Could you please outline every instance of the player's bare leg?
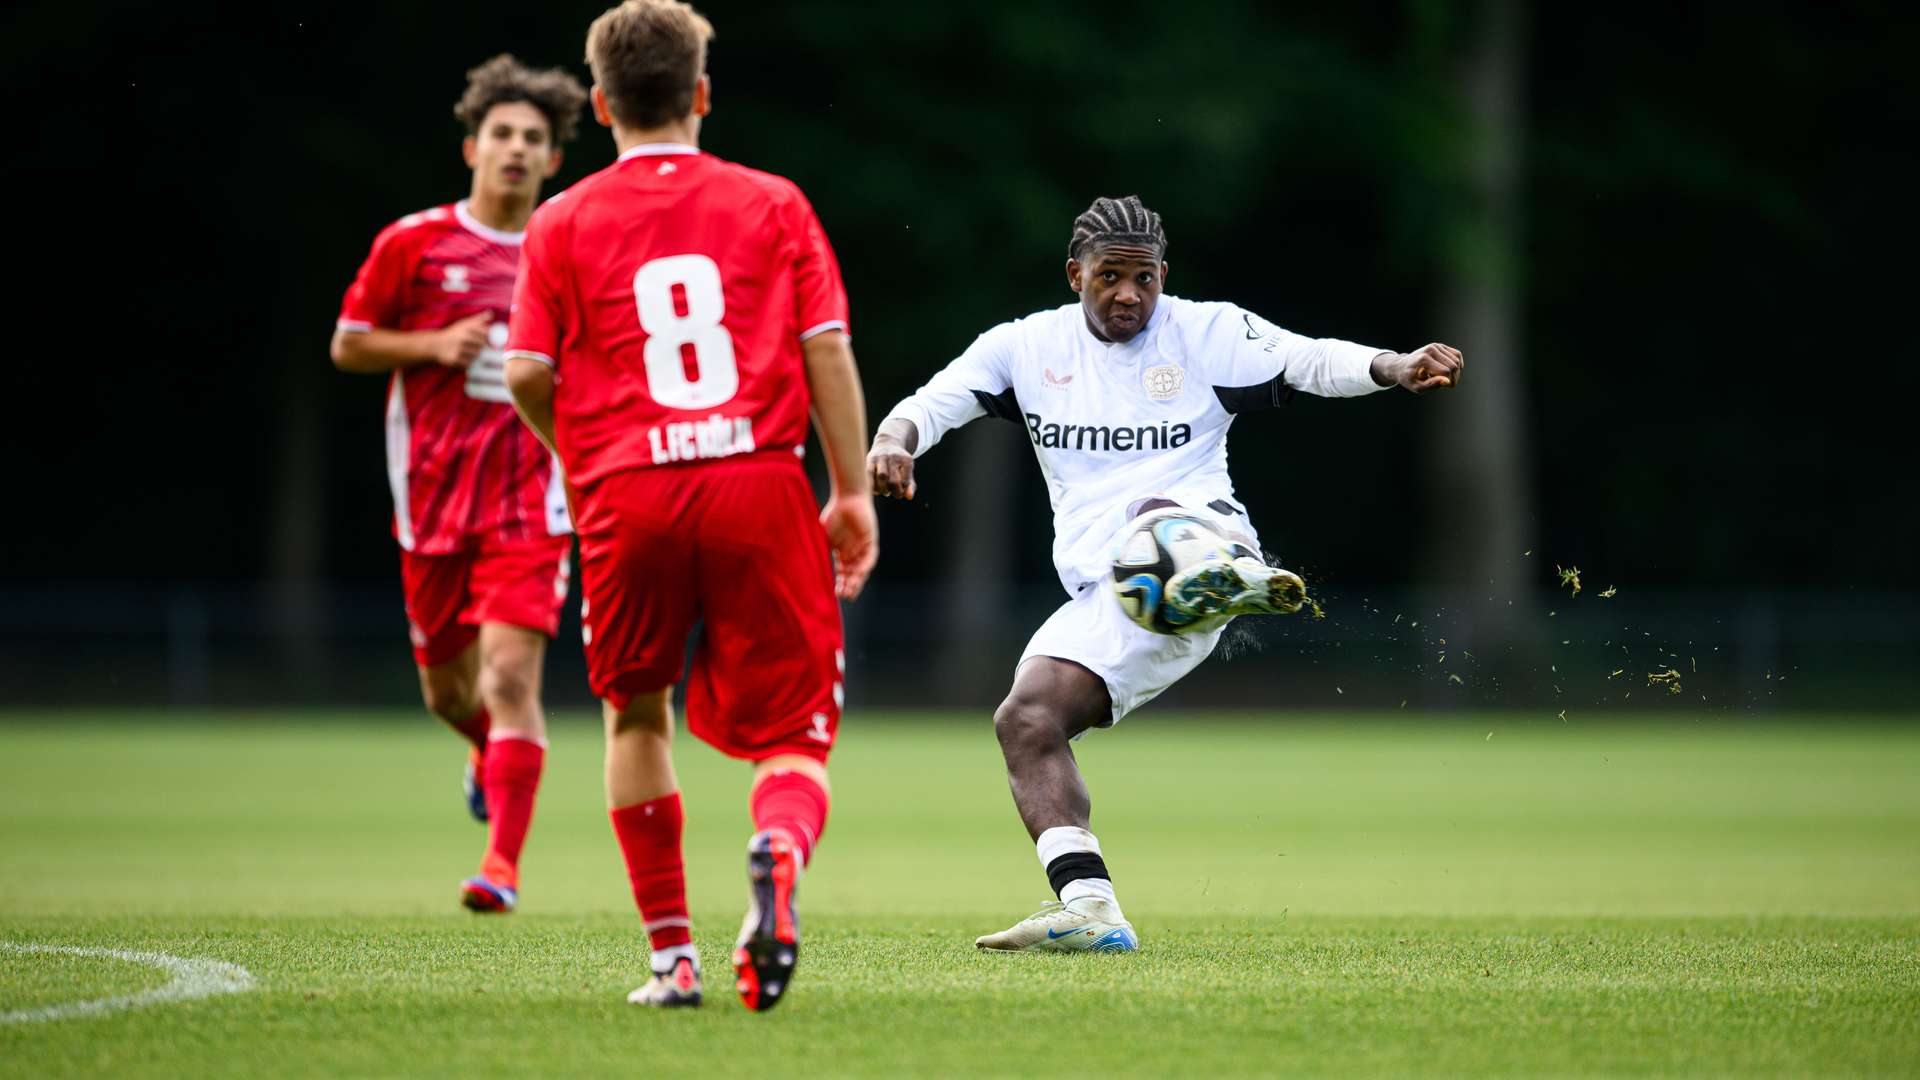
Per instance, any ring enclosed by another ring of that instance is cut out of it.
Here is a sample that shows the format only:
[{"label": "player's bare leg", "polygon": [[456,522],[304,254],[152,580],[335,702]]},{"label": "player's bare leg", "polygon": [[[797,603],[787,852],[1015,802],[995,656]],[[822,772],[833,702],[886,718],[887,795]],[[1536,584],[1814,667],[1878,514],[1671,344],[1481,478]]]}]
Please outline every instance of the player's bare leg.
[{"label": "player's bare leg", "polygon": [[1105,682],[1080,664],[1048,657],[1033,657],[1019,668],[1011,691],[994,715],[995,732],[1002,748],[1014,801],[1031,837],[1037,839],[1047,829],[1057,827],[1089,828],[1090,796],[1071,749],[1070,740],[1108,717],[1111,708]]},{"label": "player's bare leg", "polygon": [[546,637],[539,632],[503,623],[483,623],[477,640],[478,696],[491,723],[482,768],[489,832],[488,845],[479,874],[462,882],[462,903],[476,912],[509,912],[517,905],[518,863],[532,816],[547,745],[545,718],[539,701]]},{"label": "player's bare leg", "polygon": [[737,989],[747,1007],[763,1012],[779,1002],[790,984],[799,954],[799,924],[794,900],[798,881],[823,830],[829,805],[828,775],[824,763],[809,755],[778,754],[757,762],[750,801],[756,830],[748,845],[749,904],[733,955]]},{"label": "player's bare leg", "polygon": [[490,717],[482,706],[478,688],[479,650],[476,641],[453,659],[434,666],[419,665],[417,669],[423,700],[428,710],[471,744],[463,782],[469,813],[482,824],[488,820],[483,787],[483,765],[490,727]]},{"label": "player's bare leg", "polygon": [[1003,752],[1014,800],[1059,900],[1004,931],[978,938],[977,947],[998,950],[1058,950],[1130,951],[1137,946],[1132,929],[1120,912],[1096,837],[1090,830],[1090,796],[1071,749],[1071,740],[1111,716],[1110,698],[1104,680],[1080,664],[1049,657],[1032,657],[1018,669],[1012,690],[994,715],[995,730]]},{"label": "player's bare leg", "polygon": [[513,737],[545,741],[546,723],[540,700],[546,636],[538,631],[499,623],[486,623],[481,627],[479,640],[478,688],[480,699],[491,715],[494,739]]},{"label": "player's bare leg", "polygon": [[668,688],[634,696],[623,709],[603,702],[606,737],[605,783],[609,809],[648,801],[679,791],[671,754],[674,727]]},{"label": "player's bare leg", "polygon": [[651,979],[628,995],[631,1003],[660,1007],[698,1006],[701,1002],[701,973],[686,904],[682,841],[684,813],[671,755],[673,720],[669,687],[635,695],[623,704],[603,703],[606,736],[605,781],[610,818],[625,860],[633,895],[649,939]]}]

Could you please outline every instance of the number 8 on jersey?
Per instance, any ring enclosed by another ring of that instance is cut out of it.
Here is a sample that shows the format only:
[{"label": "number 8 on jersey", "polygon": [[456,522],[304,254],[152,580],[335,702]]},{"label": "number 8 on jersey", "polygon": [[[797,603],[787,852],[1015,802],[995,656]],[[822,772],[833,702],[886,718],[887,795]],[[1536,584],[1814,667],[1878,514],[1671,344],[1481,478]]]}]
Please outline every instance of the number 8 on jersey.
[{"label": "number 8 on jersey", "polygon": [[[647,380],[652,397],[658,403],[676,409],[703,409],[723,404],[735,397],[740,379],[731,335],[722,322],[726,308],[718,265],[706,255],[686,254],[654,259],[643,264],[632,279],[639,321],[647,336],[643,352]],[[687,379],[684,351],[690,346],[698,376]],[[686,314],[676,311],[676,292],[683,298]]]}]

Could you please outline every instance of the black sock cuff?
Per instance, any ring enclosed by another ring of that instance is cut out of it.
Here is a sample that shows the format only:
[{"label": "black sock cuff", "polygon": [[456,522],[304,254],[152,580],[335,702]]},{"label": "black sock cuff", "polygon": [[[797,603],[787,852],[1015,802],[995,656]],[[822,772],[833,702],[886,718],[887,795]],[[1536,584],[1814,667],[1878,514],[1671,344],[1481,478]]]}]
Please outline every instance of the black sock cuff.
[{"label": "black sock cuff", "polygon": [[1050,884],[1057,896],[1069,882],[1079,879],[1095,878],[1111,880],[1102,857],[1096,853],[1083,851],[1064,854],[1051,861],[1046,869]]}]

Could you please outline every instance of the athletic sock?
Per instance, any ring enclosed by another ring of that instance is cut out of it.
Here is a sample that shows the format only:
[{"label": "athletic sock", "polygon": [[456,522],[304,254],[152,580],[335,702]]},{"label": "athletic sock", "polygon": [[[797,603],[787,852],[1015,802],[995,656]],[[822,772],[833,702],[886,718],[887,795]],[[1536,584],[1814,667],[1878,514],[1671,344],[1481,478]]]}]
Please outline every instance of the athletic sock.
[{"label": "athletic sock", "polygon": [[1102,877],[1084,877],[1071,880],[1061,887],[1059,895],[1062,902],[1070,902],[1081,897],[1094,897],[1103,899],[1117,906],[1117,898],[1110,879]]},{"label": "athletic sock", "polygon": [[482,875],[489,880],[517,888],[517,866],[533,814],[537,790],[544,763],[545,748],[542,743],[519,735],[500,733],[492,736],[485,756],[483,788],[489,816],[489,847],[482,864]]},{"label": "athletic sock", "polygon": [[810,775],[787,769],[776,769],[768,774],[753,788],[750,798],[751,815],[756,831],[781,830],[799,847],[803,865],[807,864],[823,830],[830,806],[829,793]]},{"label": "athletic sock", "polygon": [[483,707],[463,721],[446,721],[453,730],[471,743],[475,749],[484,755],[487,749],[491,727],[490,715],[487,709]]},{"label": "athletic sock", "polygon": [[611,810],[609,815],[627,867],[632,893],[656,958],[668,953],[667,968],[672,967],[670,950],[691,944],[690,920],[687,907],[682,842],[684,811],[679,791],[655,799]]},{"label": "athletic sock", "polygon": [[1118,908],[1117,898],[1096,837],[1089,830],[1068,826],[1045,829],[1036,840],[1037,855],[1048,875],[1050,885],[1064,903],[1083,897],[1096,897],[1112,903]]},{"label": "athletic sock", "polygon": [[681,958],[691,959],[697,972],[702,969],[696,945],[689,943],[653,950],[650,954],[650,969],[654,974],[663,975],[671,974],[674,966]]}]

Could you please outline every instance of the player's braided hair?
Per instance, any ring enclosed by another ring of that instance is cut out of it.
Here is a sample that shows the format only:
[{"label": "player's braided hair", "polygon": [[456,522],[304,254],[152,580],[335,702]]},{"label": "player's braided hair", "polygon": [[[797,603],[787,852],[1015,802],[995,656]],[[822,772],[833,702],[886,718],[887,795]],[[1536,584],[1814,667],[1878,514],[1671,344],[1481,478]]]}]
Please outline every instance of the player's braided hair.
[{"label": "player's braided hair", "polygon": [[496,105],[525,102],[538,109],[548,121],[555,145],[572,140],[580,111],[589,96],[577,79],[562,68],[535,70],[522,64],[512,55],[502,53],[467,72],[468,88],[454,108],[454,114],[465,126],[469,134],[477,134],[489,111]]},{"label": "player's braided hair", "polygon": [[1089,208],[1075,219],[1069,247],[1069,257],[1078,261],[1089,248],[1118,243],[1153,248],[1164,259],[1167,243],[1160,215],[1145,206],[1139,197],[1130,195],[1117,199],[1105,197],[1097,198]]}]

